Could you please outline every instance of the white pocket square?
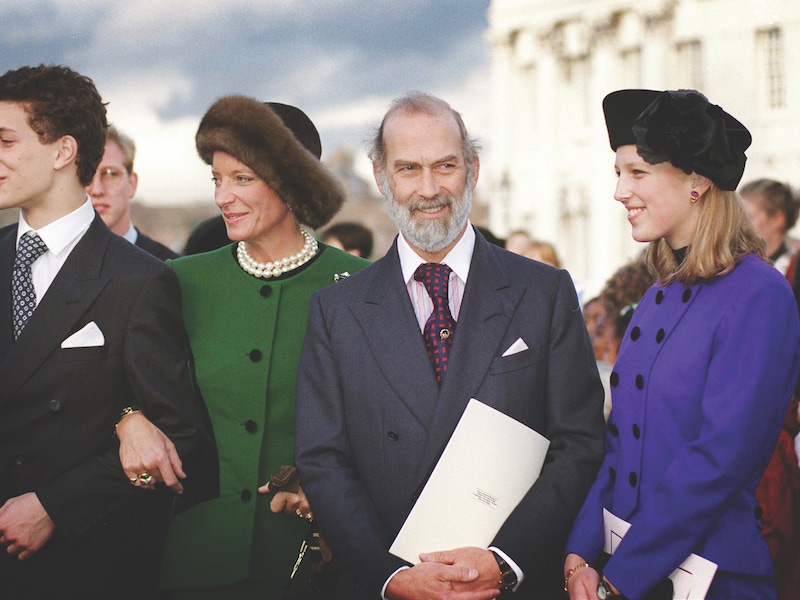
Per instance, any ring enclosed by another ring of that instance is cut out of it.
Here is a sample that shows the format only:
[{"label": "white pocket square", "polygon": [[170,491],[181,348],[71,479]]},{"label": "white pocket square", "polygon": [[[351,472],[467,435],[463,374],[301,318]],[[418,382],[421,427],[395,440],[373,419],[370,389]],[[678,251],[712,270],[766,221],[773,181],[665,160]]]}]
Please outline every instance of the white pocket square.
[{"label": "white pocket square", "polygon": [[103,346],[106,341],[102,332],[94,321],[92,321],[78,331],[71,335],[61,343],[61,348],[69,348],[94,347]]},{"label": "white pocket square", "polygon": [[522,338],[518,338],[502,355],[504,357],[512,355],[523,351],[528,349],[527,345]]}]

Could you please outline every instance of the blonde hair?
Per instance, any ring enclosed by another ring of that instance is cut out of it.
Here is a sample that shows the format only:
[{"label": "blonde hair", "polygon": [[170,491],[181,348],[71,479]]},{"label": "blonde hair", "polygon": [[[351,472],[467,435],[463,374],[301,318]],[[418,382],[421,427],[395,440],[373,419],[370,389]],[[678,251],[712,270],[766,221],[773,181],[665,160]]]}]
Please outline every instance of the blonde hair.
[{"label": "blonde hair", "polygon": [[539,240],[532,240],[525,248],[522,253],[523,256],[560,268],[561,268],[561,263],[554,245],[550,242]]},{"label": "blonde hair", "polygon": [[106,136],[106,143],[111,142],[115,143],[121,150],[123,161],[123,165],[129,174],[133,173],[133,167],[136,151],[136,147],[133,139],[121,132],[113,125],[109,125]]},{"label": "blonde hair", "polygon": [[729,273],[735,267],[737,260],[747,254],[755,254],[766,262],[765,243],[755,228],[745,210],[742,199],[737,192],[722,190],[713,184],[700,199],[700,213],[696,230],[683,262],[679,265],[669,245],[663,238],[650,243],[645,255],[648,267],[662,285],[677,281],[689,285]]}]

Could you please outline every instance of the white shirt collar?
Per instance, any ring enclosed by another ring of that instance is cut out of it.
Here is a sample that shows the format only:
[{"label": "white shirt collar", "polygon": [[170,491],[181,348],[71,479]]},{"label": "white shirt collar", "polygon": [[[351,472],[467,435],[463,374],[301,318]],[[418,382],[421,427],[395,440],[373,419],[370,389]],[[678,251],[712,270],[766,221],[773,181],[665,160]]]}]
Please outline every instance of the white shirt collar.
[{"label": "white shirt collar", "polygon": [[138,238],[138,233],[135,227],[131,221],[128,231],[121,237],[135,245]]},{"label": "white shirt collar", "polygon": [[[464,284],[466,283],[470,268],[476,238],[474,230],[469,221],[464,233],[456,244],[440,262],[448,265]],[[409,244],[401,233],[398,237],[397,244],[403,279],[407,285],[419,265],[427,262],[418,255]]]},{"label": "white shirt collar", "polygon": [[[87,194],[86,202],[74,211],[35,231],[46,245],[48,251],[57,256],[66,249],[71,249],[75,240],[83,235],[88,229],[95,217],[95,211]],[[17,245],[22,235],[33,230],[20,213],[17,235]]]}]

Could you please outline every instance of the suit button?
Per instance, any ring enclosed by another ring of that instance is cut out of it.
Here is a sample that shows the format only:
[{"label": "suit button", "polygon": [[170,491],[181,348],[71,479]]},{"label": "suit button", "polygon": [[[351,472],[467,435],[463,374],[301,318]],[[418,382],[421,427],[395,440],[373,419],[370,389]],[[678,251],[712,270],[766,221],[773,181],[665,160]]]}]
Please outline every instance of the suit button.
[{"label": "suit button", "polygon": [[54,399],[49,401],[48,405],[51,411],[55,412],[61,409],[61,401],[56,399]]},{"label": "suit button", "polygon": [[630,337],[631,337],[631,340],[636,341],[640,336],[641,331],[639,327],[637,326],[632,329]]},{"label": "suit button", "polygon": [[254,349],[249,353],[249,357],[252,362],[259,362],[262,358],[262,353],[259,349]]},{"label": "suit button", "polygon": [[13,462],[14,466],[19,467],[21,467],[25,465],[25,458],[21,456],[16,456],[18,457],[15,457]]},{"label": "suit button", "polygon": [[637,389],[642,390],[644,386],[644,379],[642,375],[638,374],[635,379],[635,384],[637,388]]},{"label": "suit button", "polygon": [[389,440],[393,441],[397,441],[399,439],[399,435],[397,432],[393,431],[388,431],[388,436]]},{"label": "suit button", "polygon": [[260,295],[265,298],[267,298],[271,296],[272,291],[271,287],[267,285],[263,285],[260,289]]},{"label": "suit button", "polygon": [[244,426],[247,432],[251,433],[255,433],[257,430],[257,423],[253,420],[249,420],[245,422]]},{"label": "suit button", "polygon": [[665,331],[662,327],[661,329],[659,329],[657,333],[656,338],[657,343],[661,343],[663,340],[665,336]]},{"label": "suit button", "polygon": [[664,298],[664,294],[663,290],[659,290],[656,295],[656,304],[661,304]]},{"label": "suit button", "polygon": [[617,372],[613,371],[611,374],[610,378],[610,382],[611,386],[615,387],[618,385],[619,381],[619,376]]},{"label": "suit button", "polygon": [[632,431],[634,438],[638,440],[640,437],[640,429],[638,425],[634,424],[632,427]]},{"label": "suit button", "polygon": [[638,479],[637,475],[634,471],[629,474],[629,482],[631,486],[632,487],[636,487]]},{"label": "suit button", "polygon": [[248,502],[251,500],[252,494],[250,490],[246,489],[243,489],[240,494],[240,498],[242,502]]},{"label": "suit button", "polygon": [[692,293],[692,289],[686,288],[688,289],[685,289],[682,295],[682,302],[687,303],[691,297]]}]

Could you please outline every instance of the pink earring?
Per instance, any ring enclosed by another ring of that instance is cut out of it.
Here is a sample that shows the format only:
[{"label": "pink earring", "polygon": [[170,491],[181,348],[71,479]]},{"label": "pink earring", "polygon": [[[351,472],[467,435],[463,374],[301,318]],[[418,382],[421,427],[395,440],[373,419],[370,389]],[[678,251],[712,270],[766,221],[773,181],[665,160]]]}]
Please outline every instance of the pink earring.
[{"label": "pink earring", "polygon": [[692,203],[696,203],[698,201],[699,195],[697,191],[692,191],[690,195],[691,195],[691,201]]}]

